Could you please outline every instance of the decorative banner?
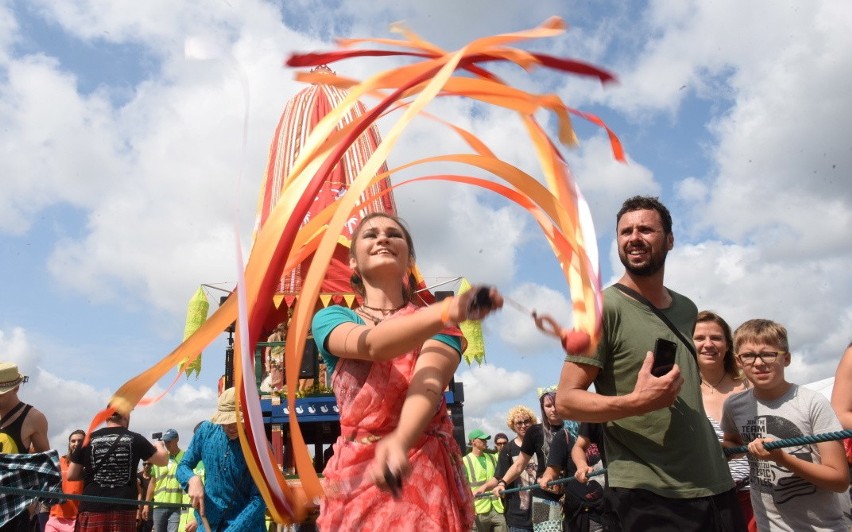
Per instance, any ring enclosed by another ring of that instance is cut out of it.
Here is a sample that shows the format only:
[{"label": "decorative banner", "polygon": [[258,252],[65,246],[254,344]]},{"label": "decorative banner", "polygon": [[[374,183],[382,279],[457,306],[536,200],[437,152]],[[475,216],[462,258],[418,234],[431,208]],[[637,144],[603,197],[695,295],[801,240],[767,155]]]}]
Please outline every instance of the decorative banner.
[{"label": "decorative banner", "polygon": [[[480,365],[485,361],[485,347],[483,338],[481,321],[475,320],[466,320],[458,325],[467,340],[467,348],[463,354],[464,359],[470,366],[474,360]],[[472,287],[466,278],[462,278],[458,292],[459,295],[464,293]]]},{"label": "decorative banner", "polygon": [[[257,234],[237,290],[200,328],[168,356],[121,387],[93,423],[104,418],[110,410],[130,411],[165,373],[183,361],[191,363],[216,336],[237,320],[234,366],[243,420],[239,423],[240,441],[251,472],[276,522],[303,520],[307,501],[316,501],[323,493],[295,415],[295,389],[304,345],[326,273],[343,230],[370,187],[398,169],[384,172],[383,164],[406,127],[437,96],[463,97],[516,112],[531,139],[540,165],[529,173],[502,161],[479,139],[462,129],[448,124],[472,149],[473,153],[441,155],[410,163],[400,168],[440,161],[484,169],[507,184],[464,175],[434,175],[411,179],[408,183],[434,179],[472,184],[497,193],[527,209],[542,229],[563,272],[573,304],[573,333],[586,337],[586,352],[592,352],[600,336],[602,299],[594,234],[587,206],[555,144],[534,117],[540,111],[551,112],[556,119],[559,141],[565,144],[577,143],[569,115],[579,116],[607,129],[615,159],[625,160],[619,140],[598,118],[567,107],[556,94],[535,94],[511,87],[485,68],[490,62],[511,62],[532,73],[537,66],[595,78],[605,83],[614,79],[610,74],[588,64],[511,47],[516,41],[557,36],[566,29],[562,19],[554,18],[531,30],[477,39],[456,52],[447,52],[400,27],[395,28],[405,39],[342,40],[343,47],[375,42],[384,49],[347,50],[291,56],[289,66],[313,67],[353,57],[409,56],[417,62],[385,71],[361,83],[329,73],[298,74],[297,79],[349,89],[347,96],[317,124],[307,138],[280,189],[280,195]],[[254,379],[242,375],[253,375],[253,350],[261,335],[283,272],[312,254],[313,258],[304,275],[300,296],[295,298],[285,351],[291,443],[302,490],[289,489],[264,434],[262,413]],[[347,190],[319,212],[312,212],[313,202],[349,147],[379,119],[397,110],[402,114],[363,165]],[[363,96],[378,98],[378,103],[347,123],[342,119]],[[542,175],[543,184],[531,175]]]},{"label": "decorative banner", "polygon": [[[207,319],[210,304],[202,287],[200,285],[198,289],[190,300],[188,305],[187,314],[183,338],[185,340],[195,333]],[[185,360],[181,365],[181,371],[186,373],[186,377],[190,377],[194,371],[197,377],[201,369],[201,351],[192,361]]]}]

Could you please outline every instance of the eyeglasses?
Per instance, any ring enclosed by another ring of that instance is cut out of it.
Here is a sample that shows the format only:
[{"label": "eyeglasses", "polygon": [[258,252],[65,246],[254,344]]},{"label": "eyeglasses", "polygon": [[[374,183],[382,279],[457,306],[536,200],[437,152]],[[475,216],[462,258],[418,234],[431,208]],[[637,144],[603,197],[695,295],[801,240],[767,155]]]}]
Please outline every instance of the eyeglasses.
[{"label": "eyeglasses", "polygon": [[516,420],[514,421],[514,425],[531,425],[532,423],[533,422],[529,419],[524,419],[526,420]]},{"label": "eyeglasses", "polygon": [[746,352],[738,354],[737,357],[740,361],[742,363],[746,365],[754,365],[759,357],[763,363],[771,363],[775,362],[778,356],[787,353],[783,351],[764,351],[759,353],[751,352]]}]

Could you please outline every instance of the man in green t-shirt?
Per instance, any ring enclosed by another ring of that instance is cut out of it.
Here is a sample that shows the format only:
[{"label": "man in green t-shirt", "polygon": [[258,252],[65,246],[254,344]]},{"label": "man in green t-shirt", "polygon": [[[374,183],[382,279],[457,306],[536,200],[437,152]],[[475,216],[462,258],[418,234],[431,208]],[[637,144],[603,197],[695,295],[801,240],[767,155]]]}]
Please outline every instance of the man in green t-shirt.
[{"label": "man in green t-shirt", "polygon": [[[674,244],[670,211],[655,197],[635,196],[626,200],[617,215],[617,247],[625,272],[619,281],[620,286],[604,290],[603,333],[595,352],[590,355],[567,353],[557,393],[557,410],[566,419],[603,423],[608,464],[607,501],[620,520],[622,529],[682,532],[704,530],[746,530],[724,455],[705,414],[701,398],[699,374],[690,339],[698,311],[693,301],[663,286],[666,256]],[[674,366],[659,377],[652,374],[654,344],[658,337],[677,343]],[[596,393],[587,390],[594,382]],[[658,314],[664,315],[669,325]]]}]

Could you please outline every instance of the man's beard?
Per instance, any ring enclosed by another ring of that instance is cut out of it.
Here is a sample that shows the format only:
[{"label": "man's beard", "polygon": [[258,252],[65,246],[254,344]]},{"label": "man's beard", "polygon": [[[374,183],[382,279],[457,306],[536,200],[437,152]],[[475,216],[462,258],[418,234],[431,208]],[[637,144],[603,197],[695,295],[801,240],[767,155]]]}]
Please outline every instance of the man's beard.
[{"label": "man's beard", "polygon": [[620,250],[619,255],[620,260],[627,271],[633,275],[641,277],[647,277],[655,274],[664,267],[668,251],[664,249],[659,253],[652,252],[649,256],[649,260],[645,264],[638,266],[631,265],[628,259],[628,255],[622,250]]}]

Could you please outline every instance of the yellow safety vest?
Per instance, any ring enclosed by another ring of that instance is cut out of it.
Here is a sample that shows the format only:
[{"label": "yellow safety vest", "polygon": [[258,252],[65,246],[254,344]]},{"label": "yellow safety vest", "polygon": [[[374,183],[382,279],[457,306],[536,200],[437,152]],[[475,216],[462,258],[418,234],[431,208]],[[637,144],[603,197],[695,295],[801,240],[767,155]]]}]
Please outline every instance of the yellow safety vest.
[{"label": "yellow safety vest", "polygon": [[182,503],[183,492],[175,475],[177,467],[184,454],[182,449],[174,458],[170,457],[167,466],[152,466],[152,481],[155,487],[153,497],[154,502],[169,503]]},{"label": "yellow safety vest", "polygon": [[[465,469],[468,481],[472,491],[484,484],[495,475],[496,467],[496,457],[490,453],[482,453],[485,458],[485,467],[471,452],[464,457]],[[504,513],[502,499],[491,497],[481,497],[474,500],[474,509],[477,514],[482,514],[489,513],[492,508],[499,513]]]}]

